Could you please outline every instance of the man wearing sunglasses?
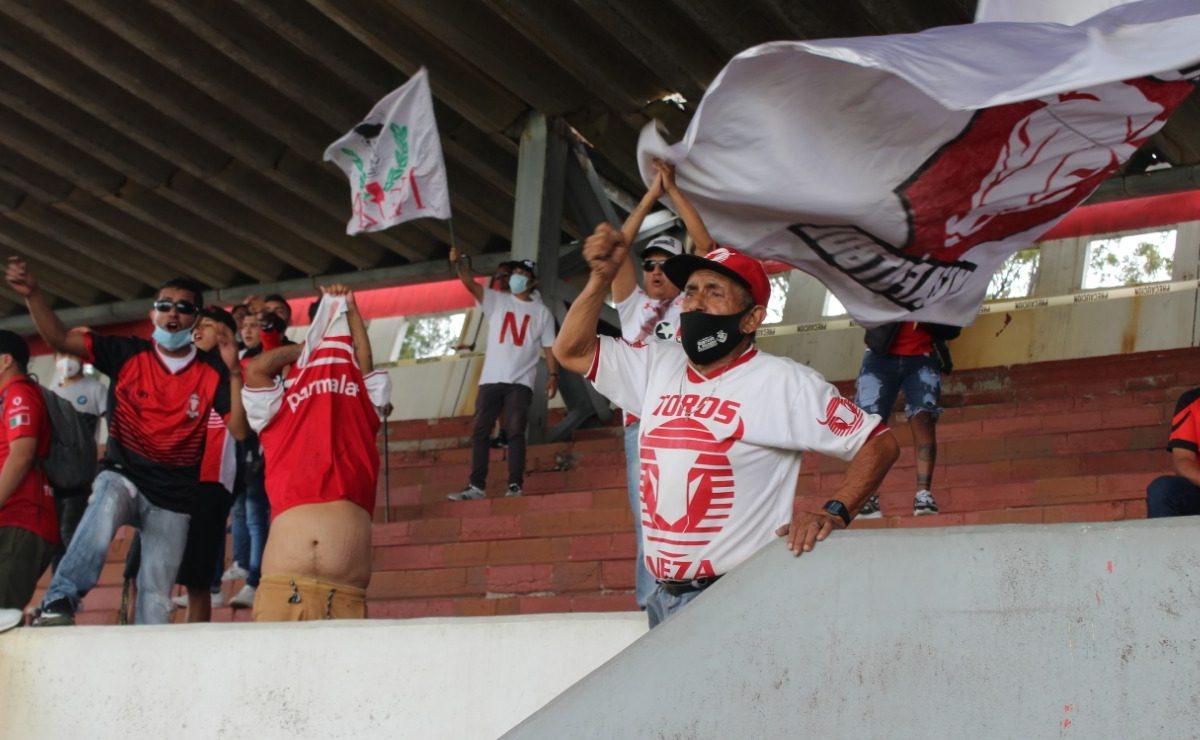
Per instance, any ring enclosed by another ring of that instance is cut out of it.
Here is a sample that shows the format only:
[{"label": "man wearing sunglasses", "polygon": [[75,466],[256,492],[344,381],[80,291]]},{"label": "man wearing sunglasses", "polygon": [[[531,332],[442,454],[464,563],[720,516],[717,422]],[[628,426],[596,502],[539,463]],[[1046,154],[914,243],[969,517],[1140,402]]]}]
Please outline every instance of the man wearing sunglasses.
[{"label": "man wearing sunglasses", "polygon": [[[612,297],[620,319],[623,340],[631,345],[660,341],[675,341],[679,328],[683,297],[679,288],[668,279],[662,267],[668,260],[684,251],[678,239],[666,235],[653,238],[641,251],[640,260],[644,286],[639,288],[636,272],[638,268],[631,249],[618,269],[612,284]],[[657,160],[658,173],[640,203],[630,214],[622,227],[623,238],[630,244],[634,242],[643,222],[661,198],[668,195],[684,223],[700,255],[706,254],[714,243],[698,213],[674,183],[674,166]],[[625,445],[628,493],[638,549],[635,567],[635,594],[639,608],[644,609],[655,588],[655,579],[646,565],[642,549],[642,509],[640,488],[641,468],[639,458],[640,423],[637,415],[625,413]]]},{"label": "man wearing sunglasses", "polygon": [[192,499],[196,490],[211,409],[227,419],[231,410],[231,379],[240,390],[240,370],[232,343],[220,353],[200,351],[193,345],[193,332],[203,300],[200,285],[186,278],[175,278],[162,285],[148,313],[154,327],[151,339],[70,333],[55,314],[23,261],[10,257],[5,277],[12,290],[24,298],[39,335],[57,352],[83,358],[109,377],[109,436],[106,452],[84,515],[44,597],[34,626],[72,625],[80,600],[95,586],[114,535],[121,525],[133,526],[141,531],[141,565],[137,579],[137,624],[168,623],[171,606],[169,595],[184,553]]}]

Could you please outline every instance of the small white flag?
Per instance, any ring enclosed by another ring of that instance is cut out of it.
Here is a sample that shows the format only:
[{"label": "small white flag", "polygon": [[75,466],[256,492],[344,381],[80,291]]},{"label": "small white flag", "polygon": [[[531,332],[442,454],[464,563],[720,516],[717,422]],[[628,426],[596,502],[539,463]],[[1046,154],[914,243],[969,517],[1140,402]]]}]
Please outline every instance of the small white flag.
[{"label": "small white flag", "polygon": [[379,231],[412,219],[428,217],[447,219],[451,214],[446,173],[426,70],[422,67],[408,82],[379,101],[361,123],[326,149],[323,160],[334,162],[345,172],[350,182],[353,212],[347,226],[347,234]]}]

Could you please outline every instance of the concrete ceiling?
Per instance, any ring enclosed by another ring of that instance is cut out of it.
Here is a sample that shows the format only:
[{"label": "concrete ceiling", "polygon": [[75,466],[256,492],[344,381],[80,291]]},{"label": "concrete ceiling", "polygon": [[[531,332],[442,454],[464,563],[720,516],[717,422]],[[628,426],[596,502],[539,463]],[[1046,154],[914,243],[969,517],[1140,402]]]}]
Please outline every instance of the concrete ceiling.
[{"label": "concrete ceiling", "polygon": [[[146,0],[132,6],[124,0],[1,0],[0,5],[0,248],[28,258],[57,306],[65,308],[143,299],[170,275],[187,274],[214,288],[294,280],[306,276],[400,266],[445,258],[449,236],[445,223],[424,219],[367,237],[346,237],[349,189],[340,172],[320,159],[325,147],[360,120],[375,102],[424,64],[430,71],[451,186],[457,240],[471,253],[496,253],[510,248],[518,132],[529,109],[562,116],[592,144],[595,167],[617,192],[640,194],[634,160],[638,128],[657,117],[678,137],[708,83],[734,53],[767,40],[895,33],[970,21],[974,0],[536,0]],[[1172,164],[1200,163],[1200,103],[1194,95],[1151,145]],[[24,313],[18,296],[0,287],[0,316]],[[672,93],[688,100],[683,109],[661,99]]]}]

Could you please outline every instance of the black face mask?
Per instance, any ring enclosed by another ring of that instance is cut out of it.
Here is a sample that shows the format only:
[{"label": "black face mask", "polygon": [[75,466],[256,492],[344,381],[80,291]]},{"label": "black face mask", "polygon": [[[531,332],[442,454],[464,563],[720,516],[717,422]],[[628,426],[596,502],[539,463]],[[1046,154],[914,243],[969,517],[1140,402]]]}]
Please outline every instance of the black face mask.
[{"label": "black face mask", "polygon": [[740,331],[740,322],[753,307],[739,313],[730,315],[714,315],[698,311],[685,312],[680,315],[680,339],[685,352],[692,363],[699,366],[708,365],[721,359],[730,353],[735,348],[745,335]]}]

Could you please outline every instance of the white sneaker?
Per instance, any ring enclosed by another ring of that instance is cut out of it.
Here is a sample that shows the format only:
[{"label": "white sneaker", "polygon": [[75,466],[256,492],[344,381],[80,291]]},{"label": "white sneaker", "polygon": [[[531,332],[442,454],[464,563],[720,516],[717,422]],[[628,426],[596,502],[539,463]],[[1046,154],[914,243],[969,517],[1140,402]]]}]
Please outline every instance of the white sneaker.
[{"label": "white sneaker", "polygon": [[236,608],[252,608],[256,592],[256,588],[246,584],[242,588],[229,602],[230,606]]},{"label": "white sneaker", "polygon": [[238,563],[234,562],[221,576],[221,581],[225,582],[245,580],[249,576],[249,572],[240,566]]},{"label": "white sneaker", "polygon": [[935,500],[931,492],[927,490],[922,490],[917,492],[914,498],[914,504],[913,515],[916,516],[938,514],[938,508]]},{"label": "white sneaker", "polygon": [[224,596],[221,591],[211,593],[211,607],[216,608],[224,606]]},{"label": "white sneaker", "polygon": [[0,632],[16,627],[24,622],[24,613],[19,609],[9,609],[0,609]]},{"label": "white sneaker", "polygon": [[477,500],[486,498],[485,491],[472,485],[468,485],[465,489],[447,495],[447,499],[453,501]]}]

